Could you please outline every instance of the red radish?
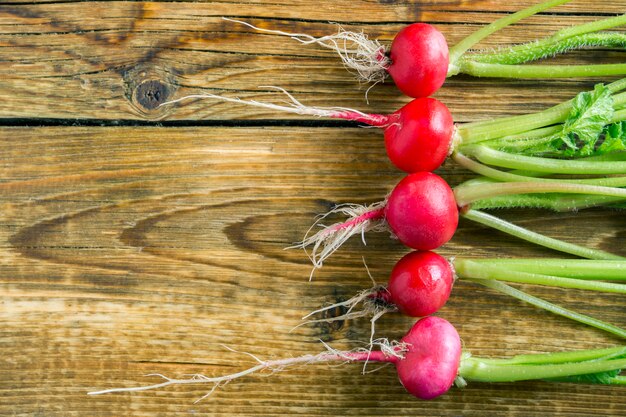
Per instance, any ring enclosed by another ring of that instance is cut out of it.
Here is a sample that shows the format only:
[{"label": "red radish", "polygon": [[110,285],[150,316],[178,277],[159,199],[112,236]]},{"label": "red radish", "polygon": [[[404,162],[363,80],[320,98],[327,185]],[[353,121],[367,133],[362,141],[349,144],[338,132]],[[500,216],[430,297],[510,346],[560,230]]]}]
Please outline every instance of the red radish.
[{"label": "red radish", "polygon": [[384,129],[385,145],[388,157],[395,166],[406,172],[433,171],[441,165],[450,153],[454,131],[454,124],[452,115],[446,106],[438,100],[431,98],[422,98],[413,100],[388,117],[390,122]]},{"label": "red radish", "polygon": [[406,172],[433,171],[441,165],[451,151],[452,141],[455,129],[452,115],[446,106],[438,100],[431,98],[420,98],[413,100],[395,112],[389,115],[375,114],[368,114],[355,110],[341,107],[321,108],[307,107],[286,91],[277,87],[273,87],[285,93],[292,101],[291,106],[278,105],[251,100],[249,101],[210,94],[191,95],[161,104],[166,105],[192,98],[208,98],[260,107],[303,115],[310,115],[354,121],[383,129],[387,153],[392,163],[400,169]]},{"label": "red radish", "polygon": [[549,0],[504,17],[474,32],[455,45],[449,48],[443,35],[431,25],[424,23],[414,23],[402,29],[395,37],[389,49],[375,40],[371,40],[363,33],[349,32],[340,27],[338,33],[317,38],[308,34],[287,32],[260,28],[246,22],[225,18],[225,20],[244,25],[261,32],[288,36],[304,44],[316,44],[337,52],[347,69],[357,73],[360,81],[376,83],[384,81],[387,74],[391,76],[400,90],[411,97],[422,97],[430,95],[440,88],[447,77],[462,73],[480,77],[519,78],[562,78],[596,76],[626,75],[626,65],[614,64],[580,65],[519,65],[572,50],[594,46],[601,47],[623,46],[623,40],[619,33],[599,32],[626,23],[626,15],[612,17],[562,30],[549,37],[537,41],[487,52],[467,52],[486,37],[522,19],[572,0]]},{"label": "red radish", "polygon": [[451,188],[441,177],[429,172],[419,172],[407,176],[397,184],[389,196],[385,208],[385,218],[390,228],[402,243],[414,249],[428,250],[437,248],[449,241],[455,233],[458,223],[458,211],[454,195]]},{"label": "red radish", "polygon": [[461,358],[461,345],[460,338],[454,326],[442,318],[431,316],[418,321],[400,341],[408,347],[404,357],[395,361],[396,368],[400,381],[407,391],[418,398],[425,399],[432,399],[441,395],[448,391],[454,382],[457,375]]},{"label": "red radish", "polygon": [[397,184],[386,200],[368,207],[358,206],[340,206],[323,216],[320,220],[332,213],[340,212],[351,217],[346,222],[334,224],[321,230],[312,236],[305,238],[297,247],[314,246],[310,257],[316,269],[321,267],[324,260],[353,235],[373,230],[389,230],[404,244],[414,249],[427,250],[434,249],[446,243],[456,231],[459,215],[453,191],[442,178],[430,172],[417,172],[407,176]]},{"label": "red radish", "polygon": [[[372,288],[362,291],[350,299],[315,310],[302,319],[307,319],[315,314],[341,307],[348,309],[345,313],[338,316],[303,322],[303,324],[317,322],[330,322],[371,316],[371,340],[373,340],[375,329],[375,322],[385,313],[398,311],[411,317],[421,317],[436,313],[447,301],[456,278],[475,282],[535,306],[581,323],[595,327],[626,339],[626,330],[621,328],[563,308],[509,286],[500,281],[603,292],[626,294],[626,285],[609,282],[598,281],[599,279],[616,280],[626,280],[625,261],[607,257],[602,260],[540,259],[518,259],[514,260],[492,259],[467,259],[460,257],[455,257],[449,261],[434,252],[426,251],[415,251],[407,254],[397,262],[392,271],[387,286],[376,285]],[[355,308],[362,303],[362,309]]]},{"label": "red radish", "polygon": [[442,86],[447,76],[449,63],[448,45],[443,34],[430,24],[422,23],[411,24],[400,31],[394,39],[388,52],[379,42],[370,40],[364,33],[347,32],[341,28],[337,34],[316,38],[306,34],[290,33],[259,28],[242,21],[224,18],[222,19],[245,25],[258,31],[289,36],[294,39],[306,44],[315,43],[338,52],[347,68],[356,72],[361,81],[378,83],[385,80],[387,73],[391,76],[400,90],[410,97],[423,97],[430,96]]},{"label": "red radish", "polygon": [[344,352],[333,350],[316,355],[309,355],[293,358],[270,361],[262,361],[256,366],[234,374],[214,378],[198,375],[191,379],[181,380],[164,377],[167,381],[154,385],[131,388],[116,388],[88,393],[94,395],[116,392],[149,390],[176,384],[205,383],[213,383],[215,388],[232,380],[265,369],[275,370],[298,364],[308,364],[326,362],[385,362],[395,364],[400,381],[409,393],[420,399],[431,399],[443,394],[449,390],[456,378],[461,358],[461,345],[460,338],[455,328],[446,320],[436,317],[427,317],[415,323],[399,344],[383,344],[380,351]]},{"label": "red radish", "polygon": [[[444,306],[450,295],[456,277],[453,266],[445,258],[431,251],[412,251],[398,261],[391,272],[387,286],[376,285],[372,288],[363,291],[347,300],[324,307],[314,311],[303,317],[303,321],[316,314],[340,307],[347,308],[346,313],[333,317],[306,321],[300,325],[317,322],[330,322],[371,316],[371,342],[375,331],[375,322],[383,315],[389,312],[399,312],[412,317],[424,317],[434,313]],[[362,309],[355,308],[362,302]]]},{"label": "red radish", "polygon": [[449,51],[444,35],[431,25],[424,23],[414,23],[401,30],[395,37],[390,47],[389,56],[390,61],[385,67],[399,89],[405,94],[411,97],[425,97],[431,95],[442,86],[447,76],[449,61]]},{"label": "red radish", "polygon": [[[597,84],[592,91],[581,91],[575,98],[537,113],[478,122],[455,125],[451,114],[447,107],[436,99],[428,98],[415,99],[389,115],[364,113],[357,110],[341,107],[318,108],[305,106],[294,97],[283,89],[275,87],[287,95],[291,101],[290,105],[281,105],[208,94],[186,96],[163,104],[170,104],[191,98],[210,98],[298,114],[342,119],[366,124],[383,129],[387,154],[394,165],[406,172],[432,171],[438,168],[449,154],[459,164],[473,171],[500,181],[522,180],[524,176],[495,170],[487,165],[553,174],[626,174],[626,164],[620,161],[602,161],[598,163],[580,160],[581,157],[607,153],[619,153],[622,147],[603,144],[598,148],[599,138],[621,131],[626,116],[619,110],[626,102],[626,78],[607,85]],[[575,145],[570,137],[579,137]],[[610,143],[619,139],[611,137]],[[590,105],[594,110],[586,109]]]},{"label": "red radish", "polygon": [[449,262],[441,256],[431,251],[414,251],[409,253],[397,262],[392,271],[386,289],[377,293],[375,297],[383,300],[396,306],[401,313],[414,317],[422,317],[435,313],[447,302],[454,282],[454,272]]},{"label": "red radish", "polygon": [[[315,268],[320,268],[328,257],[353,235],[363,235],[369,231],[389,231],[408,247],[421,250],[432,250],[448,242],[454,234],[458,224],[459,208],[463,208],[463,216],[529,241],[565,252],[602,259],[608,254],[583,251],[581,247],[545,237],[471,209],[471,205],[477,202],[485,207],[499,207],[500,201],[494,197],[508,196],[509,201],[515,203],[514,195],[521,201],[520,206],[543,208],[546,200],[542,199],[527,200],[528,194],[539,194],[552,193],[577,195],[589,200],[581,200],[582,208],[623,200],[626,196],[626,189],[613,185],[622,185],[624,177],[585,180],[539,179],[516,175],[504,182],[482,179],[470,180],[456,187],[454,192],[442,178],[430,172],[419,172],[408,175],[397,184],[386,199],[370,206],[340,205],[320,218],[312,227],[330,214],[341,213],[348,216],[348,220],[324,228],[293,247],[305,248],[311,246],[312,250],[309,256]],[[567,210],[577,209],[578,200],[567,200]],[[599,161],[598,165],[615,163]]]},{"label": "red radish", "polygon": [[502,382],[581,376],[571,382],[600,381],[606,384],[624,384],[626,378],[615,375],[626,365],[626,346],[602,349],[526,355],[505,359],[487,359],[473,356],[462,350],[460,338],[455,328],[443,318],[429,317],[417,321],[399,343],[381,343],[379,351],[339,351],[332,349],[319,354],[267,361],[258,360],[257,365],[233,374],[215,377],[198,374],[188,379],[175,379],[157,374],[166,381],[152,385],[126,388],[117,388],[88,392],[92,395],[119,392],[144,391],[179,384],[213,384],[213,388],[205,396],[210,395],[216,388],[241,377],[264,370],[278,371],[294,365],[335,362],[374,362],[393,363],[401,383],[410,394],[421,399],[433,399],[447,392],[455,382],[462,387],[467,381]]}]

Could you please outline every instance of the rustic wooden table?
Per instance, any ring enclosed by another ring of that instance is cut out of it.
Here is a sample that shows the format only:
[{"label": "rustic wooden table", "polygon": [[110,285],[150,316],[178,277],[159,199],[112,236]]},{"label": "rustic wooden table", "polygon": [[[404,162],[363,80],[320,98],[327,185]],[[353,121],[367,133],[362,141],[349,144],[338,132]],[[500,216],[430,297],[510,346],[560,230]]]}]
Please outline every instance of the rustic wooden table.
[{"label": "rustic wooden table", "polygon": [[[364,91],[330,51],[255,32],[220,19],[221,15],[246,19],[261,26],[320,35],[335,31],[334,21],[388,42],[399,28],[412,21],[435,23],[452,44],[483,24],[535,2],[530,0],[456,1],[235,1],[177,2],[4,0],[0,6],[0,276],[0,414],[27,416],[165,416],[187,414],[226,416],[308,415],[555,416],[626,415],[626,398],[623,388],[535,382],[508,384],[472,384],[429,402],[418,401],[404,391],[391,367],[363,375],[361,366],[307,366],[272,375],[255,375],[227,385],[195,405],[211,386],[187,386],[144,392],[87,397],[88,390],[157,382],[149,373],[214,375],[237,371],[253,364],[251,357],[226,350],[223,345],[267,359],[321,352],[322,341],[342,350],[360,347],[369,337],[368,319],[293,328],[308,311],[345,298],[370,285],[361,256],[376,279],[384,282],[393,263],[408,250],[383,234],[371,235],[365,248],[356,238],[339,251],[308,283],[310,265],[302,251],[282,249],[303,236],[314,216],[341,202],[369,203],[380,199],[403,175],[388,163],[379,131],[344,123],[294,116],[209,100],[159,107],[159,103],[188,94],[207,92],[267,101],[283,99],[261,85],[281,85],[309,105],[339,105],[375,112],[391,112],[407,101],[390,82],[371,89],[367,105]],[[441,315],[457,326],[466,347],[475,354],[496,356],[616,345],[619,340],[461,281]],[[596,80],[500,81],[455,77],[437,95],[461,122],[543,109],[593,85]],[[574,214],[537,211],[504,211],[501,216],[552,236],[626,255],[623,213],[605,210],[589,210]],[[566,26],[625,11],[626,0],[576,0],[491,36],[481,47],[529,40]],[[469,222],[462,222],[453,240],[438,252],[447,256],[560,256]],[[530,292],[622,326],[626,325],[623,297],[570,290],[562,291],[526,286]],[[378,322],[378,335],[398,340],[413,321],[391,313]],[[623,59],[623,52],[573,53],[561,61],[579,63]],[[438,171],[453,185],[470,175],[450,162]]]}]

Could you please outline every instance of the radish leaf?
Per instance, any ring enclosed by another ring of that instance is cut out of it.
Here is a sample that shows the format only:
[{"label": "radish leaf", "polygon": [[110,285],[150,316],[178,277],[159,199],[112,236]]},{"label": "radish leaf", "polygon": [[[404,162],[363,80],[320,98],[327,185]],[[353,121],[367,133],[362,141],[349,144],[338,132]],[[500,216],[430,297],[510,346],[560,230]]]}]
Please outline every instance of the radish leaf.
[{"label": "radish leaf", "polygon": [[555,136],[563,142],[569,149],[564,152],[568,156],[587,156],[593,154],[596,143],[606,124],[609,123],[614,112],[613,107],[613,102],[610,91],[603,84],[597,84],[592,92],[583,92],[578,94],[574,100],[573,106],[569,116],[563,126],[563,131]]}]

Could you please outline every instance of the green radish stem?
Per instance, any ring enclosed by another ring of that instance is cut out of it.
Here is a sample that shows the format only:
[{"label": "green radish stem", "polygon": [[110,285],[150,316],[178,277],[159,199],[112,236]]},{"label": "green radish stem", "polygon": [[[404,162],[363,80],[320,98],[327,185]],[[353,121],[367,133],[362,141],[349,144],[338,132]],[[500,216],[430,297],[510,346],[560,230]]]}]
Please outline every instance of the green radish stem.
[{"label": "green radish stem", "polygon": [[529,181],[521,182],[487,183],[478,185],[468,184],[463,184],[455,188],[454,192],[457,203],[460,207],[466,206],[475,201],[497,196],[516,194],[541,193],[561,193],[584,194],[599,195],[613,197],[626,198],[626,189],[620,188],[571,183],[564,183],[557,180],[544,182]]},{"label": "green radish stem", "polygon": [[537,297],[532,296],[501,282],[491,279],[463,277],[463,278],[480,284],[484,286],[495,290],[519,300],[550,312],[595,328],[615,335],[621,338],[626,338],[626,330],[594,318],[569,310],[546,301]]},{"label": "green radish stem", "polygon": [[[558,270],[554,270],[554,275],[547,275],[547,271],[539,269],[539,273],[535,273],[524,270],[521,271],[495,264],[496,260],[485,260],[479,261],[470,259],[456,258],[452,261],[452,266],[459,277],[488,287],[550,312],[613,334],[623,338],[626,337],[626,330],[594,318],[561,307],[506,285],[502,281],[556,287],[595,291],[622,294],[626,294],[626,285],[599,281],[574,278],[560,275]],[[594,273],[604,278],[618,276],[622,279],[626,279],[626,271],[622,268],[626,265],[624,261],[587,261],[595,265]],[[534,261],[536,266],[541,266],[541,262],[550,260],[521,260],[520,264],[524,266],[524,261]],[[569,260],[557,260],[570,271],[573,266],[568,266]],[[603,275],[602,264],[613,262],[613,265],[606,266],[606,275]],[[578,266],[584,262],[578,261]]]},{"label": "green radish stem", "polygon": [[[542,128],[565,121],[569,115],[573,105],[574,99],[569,100],[537,113],[506,117],[490,120],[463,124],[457,127],[457,139],[461,144],[466,145],[510,135],[522,134],[537,129]],[[613,107],[618,107],[626,103],[626,93],[615,94],[626,89],[626,77],[604,86],[612,93]]]},{"label": "green radish stem", "polygon": [[[510,382],[526,380],[545,379],[597,373],[611,371],[626,367],[626,357],[612,358],[616,356],[623,356],[626,350],[623,346],[612,350],[617,354],[602,357],[610,349],[586,350],[563,353],[528,355],[523,355],[523,359],[529,362],[522,362],[516,357],[509,359],[486,359],[467,355],[462,359],[458,372],[459,376],[467,380],[486,382]],[[623,384],[623,377],[613,377],[611,383],[614,379],[616,384]],[[597,353],[597,357],[593,356]]]},{"label": "green radish stem", "polygon": [[615,347],[598,349],[584,350],[578,350],[552,353],[530,354],[522,354],[506,359],[488,359],[484,358],[480,360],[485,363],[509,365],[534,365],[549,364],[568,363],[586,361],[615,359],[620,357],[626,355],[626,346],[617,346]]},{"label": "green radish stem", "polygon": [[[558,40],[553,40],[550,38],[540,41],[514,46],[501,51],[490,53],[481,53],[465,56],[463,60],[481,63],[513,65],[538,60],[546,57],[555,55],[566,51],[583,47],[597,46],[612,47],[626,47],[626,34],[620,33],[589,33]],[[626,23],[626,15],[622,15],[617,18],[612,18],[620,21],[620,25]]]},{"label": "green radish stem", "polygon": [[578,245],[551,238],[515,225],[492,215],[474,209],[470,209],[462,213],[462,217],[490,227],[521,239],[532,243],[558,251],[589,259],[604,260],[602,259],[613,260],[622,260],[625,258],[607,252]]},{"label": "green radish stem", "polygon": [[548,39],[557,41],[581,35],[608,29],[618,26],[626,24],[626,14],[616,16],[609,18],[590,22],[583,24],[562,29],[558,31]]},{"label": "green radish stem", "polygon": [[[558,212],[570,212],[593,207],[612,207],[619,208],[626,200],[620,197],[612,197],[596,195],[563,194],[553,193],[546,193],[542,194],[523,194],[494,197],[483,199],[472,203],[472,209],[485,210],[509,208],[526,208],[545,209]],[[480,181],[481,179],[469,180],[466,184],[481,184],[489,181]]]},{"label": "green radish stem", "polygon": [[626,174],[626,161],[601,161],[601,162],[577,159],[575,160],[569,160],[518,155],[489,148],[485,146],[473,146],[463,147],[463,153],[468,156],[471,156],[486,164],[507,168],[533,171],[538,172],[557,174],[574,174],[593,175],[616,174]]},{"label": "green radish stem", "polygon": [[[531,130],[526,132],[478,141],[473,138],[469,137],[467,142],[458,132],[456,139],[456,150],[463,150],[463,146],[473,146],[472,143],[477,143],[481,146],[497,149],[507,148],[512,153],[519,153],[529,147],[543,144],[556,134],[563,132],[563,124],[555,125]],[[620,122],[626,120],[626,110],[617,110],[608,121],[607,125]],[[626,97],[626,94],[621,93],[618,98]]]},{"label": "green radish stem", "polygon": [[466,51],[491,34],[511,24],[551,7],[569,2],[557,0],[536,5],[500,19],[480,29],[449,49],[449,60],[448,77],[461,73],[477,76],[532,78],[554,78],[622,75],[626,69],[625,64],[577,65],[548,65],[544,66],[528,65],[516,65],[577,48],[588,46],[620,47],[626,45],[626,37],[619,33],[594,33],[599,31],[626,24],[626,14],[596,21],[560,30],[551,36],[538,41],[515,46],[507,49],[490,53],[467,54]]},{"label": "green radish stem", "polygon": [[[487,279],[528,284],[577,289],[611,293],[626,294],[626,285],[613,283],[564,277],[542,273],[536,273],[517,271],[494,265],[487,262],[475,262],[471,259],[457,258],[453,261],[454,270],[464,278],[470,278]],[[622,279],[626,279],[626,270],[622,270]],[[626,262],[618,262],[621,267],[626,266]],[[560,260],[565,266],[569,260]]]},{"label": "green radish stem", "polygon": [[484,263],[494,267],[503,268],[509,270],[540,274],[553,275],[563,277],[573,278],[581,280],[626,280],[626,260],[594,260],[584,259],[580,260],[576,259],[499,259],[472,259],[472,262],[479,264]]},{"label": "green radish stem", "polygon": [[[451,157],[460,165],[476,173],[498,181],[511,182],[526,182],[530,181],[541,182],[550,182],[555,180],[538,177],[526,176],[498,170],[471,159],[459,152],[454,152]],[[558,181],[564,183],[589,185],[593,185],[607,187],[626,187],[626,176],[618,176],[616,177],[596,178],[574,179],[559,179]]]},{"label": "green radish stem", "polygon": [[[545,208],[557,211],[569,211],[598,206],[604,206],[624,201],[622,196],[562,194],[543,194],[526,194],[508,195],[504,198],[500,197],[494,197],[484,198],[474,204],[475,207],[486,208],[522,207]],[[626,187],[626,176],[595,178],[553,179],[538,177],[538,173],[524,172],[517,173],[501,171],[482,164],[465,156],[459,152],[455,152],[451,157],[460,165],[485,177],[472,179],[461,185],[465,188],[471,188],[478,189],[486,184],[493,184],[497,181],[512,182],[530,182],[591,185],[606,187]]]},{"label": "green radish stem", "polygon": [[518,65],[496,64],[467,61],[463,61],[459,63],[459,72],[477,77],[506,78],[572,78],[576,77],[613,76],[622,75],[626,74],[626,64],[608,64],[586,65]]},{"label": "green radish stem", "polygon": [[549,8],[569,2],[570,0],[551,0],[522,10],[497,20],[486,26],[476,31],[449,49],[449,67],[448,76],[453,75],[458,73],[457,63],[463,54],[469,49],[488,36],[502,29],[527,17],[531,16]]}]

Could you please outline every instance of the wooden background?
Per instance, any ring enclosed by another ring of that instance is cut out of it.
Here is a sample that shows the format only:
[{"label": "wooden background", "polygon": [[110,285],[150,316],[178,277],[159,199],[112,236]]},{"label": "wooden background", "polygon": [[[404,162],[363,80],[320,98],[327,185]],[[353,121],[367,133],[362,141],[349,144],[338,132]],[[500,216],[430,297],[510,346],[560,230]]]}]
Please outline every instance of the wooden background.
[{"label": "wooden background", "polygon": [[[304,314],[322,305],[344,299],[369,286],[361,255],[378,281],[384,282],[392,266],[407,250],[384,234],[370,235],[367,248],[356,239],[343,247],[309,283],[310,266],[302,251],[282,249],[303,236],[314,216],[341,202],[369,203],[381,199],[403,175],[388,163],[379,131],[341,122],[311,119],[211,101],[198,101],[157,108],[160,103],[186,94],[208,92],[267,101],[283,99],[261,85],[281,85],[309,105],[340,105],[372,112],[392,112],[408,100],[389,83],[372,88],[367,105],[363,88],[344,70],[333,53],[276,36],[260,34],[221,20],[221,16],[244,18],[259,26],[321,35],[336,31],[333,21],[388,42],[402,25],[419,20],[434,23],[452,44],[485,23],[535,2],[530,0],[466,1],[270,0],[183,2],[4,0],[0,10],[0,414],[22,416],[272,416],[276,415],[563,416],[626,415],[624,388],[534,382],[511,384],[473,384],[426,403],[407,395],[390,367],[361,376],[361,365],[299,367],[279,374],[252,376],[230,384],[196,405],[209,386],[187,386],[140,393],[87,397],[88,390],[152,383],[147,373],[215,375],[237,371],[254,363],[249,357],[226,350],[221,344],[268,359],[322,351],[321,340],[341,350],[362,346],[369,336],[368,320],[293,328]],[[442,315],[457,327],[468,350],[477,355],[496,356],[616,345],[620,340],[539,311],[476,286],[460,281]],[[539,110],[592,86],[595,80],[500,81],[455,77],[437,93],[460,122]],[[576,214],[508,210],[500,215],[543,233],[626,255],[623,213],[589,209]],[[625,0],[576,0],[489,37],[481,46],[486,47],[532,39],[573,24],[626,11]],[[468,222],[462,222],[455,238],[438,252],[447,256],[560,256]],[[527,286],[528,291],[619,325],[626,325],[623,297],[546,289]],[[379,322],[378,335],[398,340],[413,320],[390,314]],[[626,57],[623,51],[574,52],[560,62],[615,62]],[[439,171],[453,185],[469,176],[451,162]]]}]

